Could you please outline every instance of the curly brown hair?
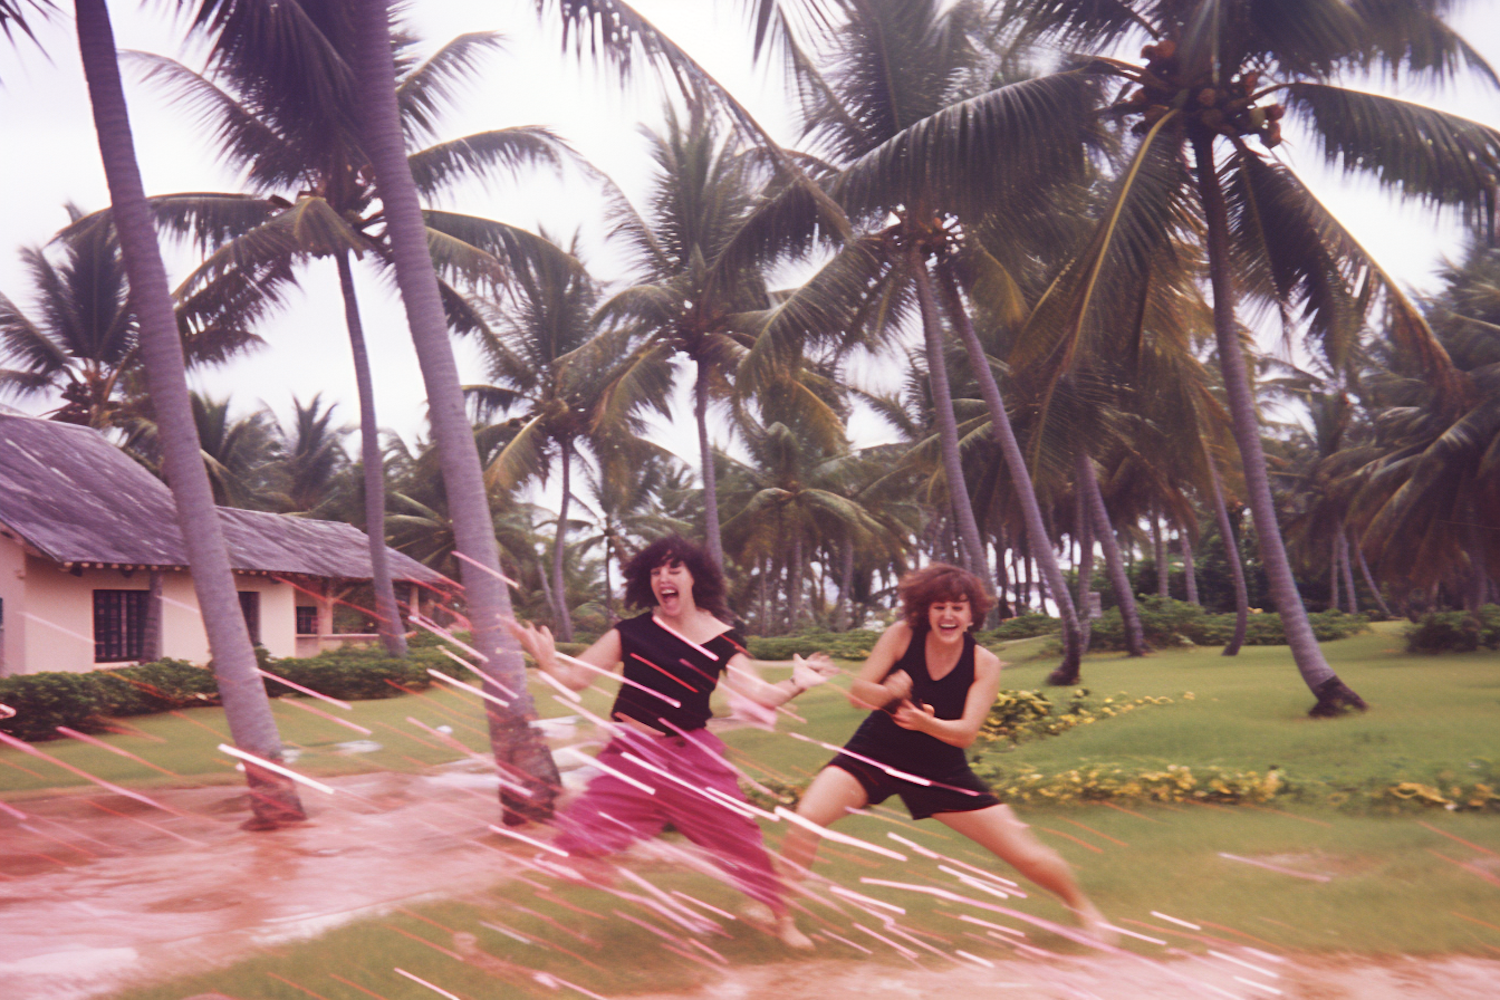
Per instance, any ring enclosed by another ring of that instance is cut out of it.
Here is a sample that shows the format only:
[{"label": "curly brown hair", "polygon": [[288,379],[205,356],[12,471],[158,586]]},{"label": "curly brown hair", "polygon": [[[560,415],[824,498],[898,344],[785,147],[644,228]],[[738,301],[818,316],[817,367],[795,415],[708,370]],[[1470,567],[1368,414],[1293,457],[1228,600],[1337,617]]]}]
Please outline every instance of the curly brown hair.
[{"label": "curly brown hair", "polygon": [[925,631],[930,627],[928,613],[933,603],[968,599],[972,617],[970,631],[977,627],[995,602],[985,590],[980,578],[961,568],[947,563],[932,563],[925,567],[908,573],[899,581],[898,590],[903,618],[914,631]]},{"label": "curly brown hair", "polygon": [[683,563],[693,578],[692,597],[696,606],[727,622],[732,620],[726,604],[726,586],[722,572],[703,547],[676,534],[657,539],[630,559],[623,569],[625,580],[625,602],[629,605],[645,609],[655,607],[656,599],[650,583],[651,571],[662,564]]}]

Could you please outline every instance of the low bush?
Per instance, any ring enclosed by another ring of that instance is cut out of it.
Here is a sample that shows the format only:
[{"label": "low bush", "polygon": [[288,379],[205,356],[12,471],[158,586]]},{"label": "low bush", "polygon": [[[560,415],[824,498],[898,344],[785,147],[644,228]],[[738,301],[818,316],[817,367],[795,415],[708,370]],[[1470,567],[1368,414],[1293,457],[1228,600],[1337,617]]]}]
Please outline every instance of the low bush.
[{"label": "low bush", "polygon": [[[1157,649],[1191,645],[1213,646],[1226,645],[1233,636],[1236,618],[1234,614],[1208,614],[1199,606],[1180,601],[1152,596],[1138,599],[1137,606],[1147,644]],[[1343,639],[1367,630],[1369,621],[1364,615],[1348,615],[1335,609],[1308,615],[1315,637],[1321,642]],[[1123,651],[1125,647],[1123,625],[1119,608],[1112,608],[1091,623],[1090,649],[1096,651]],[[1245,645],[1254,646],[1286,645],[1286,640],[1279,613],[1249,615]]]},{"label": "low bush", "polygon": [[794,635],[771,637],[750,637],[746,643],[748,653],[753,658],[763,660],[785,660],[794,655],[807,656],[821,651],[836,659],[861,660],[868,656],[881,633],[871,630],[859,629],[845,632],[808,631]]},{"label": "low bush", "polygon": [[[58,725],[86,732],[108,729],[107,717],[141,715],[185,707],[220,704],[218,689],[212,670],[171,659],[127,667],[102,669],[86,673],[44,672],[0,678],[0,701],[16,714],[0,720],[0,730],[30,741],[56,738]],[[349,648],[326,652],[311,658],[271,659],[262,648],[257,650],[259,662],[265,671],[320,694],[344,700],[367,700],[397,696],[402,688],[427,687],[432,681],[427,668],[437,668],[451,674],[464,672],[435,647],[415,648],[406,660],[389,657],[379,648]],[[271,697],[298,694],[291,686],[267,679],[266,688]]]},{"label": "low bush", "polygon": [[[453,676],[466,672],[435,648],[411,649],[406,659],[391,658],[380,648],[347,648],[327,651],[310,658],[291,658],[272,660],[263,666],[266,671],[293,683],[327,696],[349,701],[378,699],[396,696],[402,693],[401,687],[425,687],[433,681],[427,671],[431,667]],[[273,697],[297,693],[292,687],[266,679],[267,692]],[[469,682],[478,679],[471,676],[458,678]]]},{"label": "low bush", "polygon": [[986,645],[1056,633],[1061,630],[1061,620],[1044,614],[1024,614],[1005,621],[997,628],[976,633],[976,640],[982,645]]},{"label": "low bush", "polygon": [[81,730],[100,728],[96,720],[106,705],[100,685],[93,675],[63,672],[48,672],[17,675],[0,679],[0,703],[15,711],[14,715],[0,720],[0,730],[25,740],[38,740],[56,737],[55,726],[62,725]]},{"label": "low bush", "polygon": [[1500,647],[1500,605],[1489,604],[1481,607],[1477,613],[1458,611],[1428,613],[1420,622],[1407,627],[1405,634],[1407,652],[1420,653],[1462,652],[1474,651],[1482,647],[1493,650]]}]

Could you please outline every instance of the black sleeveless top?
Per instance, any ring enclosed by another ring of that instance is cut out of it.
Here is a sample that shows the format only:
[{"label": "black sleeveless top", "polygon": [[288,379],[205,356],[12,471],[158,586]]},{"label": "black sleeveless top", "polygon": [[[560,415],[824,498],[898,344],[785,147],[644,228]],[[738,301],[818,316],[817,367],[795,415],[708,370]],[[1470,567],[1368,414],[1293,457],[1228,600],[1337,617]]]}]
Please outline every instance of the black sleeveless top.
[{"label": "black sleeveless top", "polygon": [[[885,710],[875,710],[868,715],[845,748],[898,769],[923,777],[937,779],[968,768],[964,750],[930,735],[898,726]],[[934,682],[928,671],[925,655],[926,629],[913,634],[908,648],[885,676],[903,669],[912,679],[911,700],[931,706],[937,719],[952,720],[962,717],[969,691],[975,680],[975,643],[972,634],[965,634],[963,649],[955,666],[941,679]]]},{"label": "black sleeveless top", "polygon": [[697,648],[655,622],[651,612],[623,621],[614,626],[621,636],[624,677],[681,701],[680,708],[628,684],[621,684],[610,715],[628,717],[666,734],[676,734],[663,720],[684,731],[702,729],[711,716],[710,697],[730,659],[744,650],[743,642],[733,630],[720,634]]}]

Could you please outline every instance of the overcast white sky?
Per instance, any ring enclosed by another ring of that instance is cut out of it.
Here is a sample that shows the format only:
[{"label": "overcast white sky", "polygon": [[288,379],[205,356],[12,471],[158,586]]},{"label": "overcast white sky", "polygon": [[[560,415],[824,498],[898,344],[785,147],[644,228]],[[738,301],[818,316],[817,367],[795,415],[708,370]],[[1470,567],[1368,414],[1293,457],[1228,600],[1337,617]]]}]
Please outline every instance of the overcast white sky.
[{"label": "overcast white sky", "polygon": [[[509,38],[507,51],[491,60],[462,112],[448,122],[447,136],[521,124],[549,124],[638,200],[651,168],[636,126],[659,122],[660,93],[647,81],[622,94],[610,79],[577,70],[561,53],[556,35],[539,29],[531,0],[417,0],[408,8],[413,28],[434,47],[462,31],[499,30]],[[25,41],[12,48],[0,41],[0,193],[0,290],[24,305],[30,292],[17,263],[16,248],[45,243],[66,221],[62,203],[71,200],[92,211],[108,201],[70,21],[66,14],[40,31],[42,50]],[[306,272],[303,297],[263,329],[268,347],[223,369],[195,376],[196,384],[217,397],[231,394],[244,410],[264,402],[285,416],[293,394],[305,400],[318,392],[343,402],[346,419],[355,422],[355,393],[333,266],[327,263]],[[1325,172],[1315,147],[1294,137],[1279,150],[1385,267],[1412,290],[1429,289],[1439,260],[1460,253],[1461,235],[1454,221],[1394,202],[1366,185]],[[635,5],[710,68],[783,142],[792,143],[778,75],[749,67],[747,28],[729,5],[702,0],[639,0]],[[216,164],[212,146],[153,92],[126,76],[138,151],[148,193],[234,189],[236,178]],[[360,283],[382,424],[410,439],[423,431],[425,403],[399,305],[378,279],[365,275]],[[444,206],[566,236],[579,226],[597,226],[601,202],[585,184],[536,178],[462,191]],[[111,2],[120,46],[174,55],[198,65],[180,46],[181,32],[163,13],[167,5]],[[1500,122],[1500,95],[1473,82],[1444,91],[1395,92],[1484,122]],[[1494,0],[1476,0],[1454,24],[1494,63],[1500,64],[1500,25]],[[696,466],[696,443],[688,421],[657,435]],[[850,428],[860,444],[884,435],[877,421],[867,418]],[[609,261],[596,261],[596,271],[610,278]],[[192,262],[178,255],[178,277]],[[479,377],[472,363],[464,376]]]}]

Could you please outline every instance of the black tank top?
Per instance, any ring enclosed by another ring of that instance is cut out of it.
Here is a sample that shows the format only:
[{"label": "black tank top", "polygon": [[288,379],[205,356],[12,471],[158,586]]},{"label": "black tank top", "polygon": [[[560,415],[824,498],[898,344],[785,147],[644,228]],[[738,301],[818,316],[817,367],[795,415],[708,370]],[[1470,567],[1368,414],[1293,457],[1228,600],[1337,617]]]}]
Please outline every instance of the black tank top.
[{"label": "black tank top", "polygon": [[689,731],[702,728],[711,716],[710,697],[729,660],[743,649],[743,642],[733,630],[718,635],[698,648],[660,626],[649,613],[621,621],[615,626],[621,637],[624,676],[681,702],[680,708],[631,685],[621,684],[610,715],[631,718],[668,735],[676,732],[660,720],[666,719],[679,729]]},{"label": "black tank top", "polygon": [[[926,734],[898,726],[887,712],[878,709],[869,714],[846,746],[850,750],[910,773],[936,779],[968,766],[963,749]],[[928,672],[925,654],[927,630],[913,633],[909,646],[887,674],[903,669],[912,679],[911,700],[931,706],[937,719],[952,720],[961,718],[975,675],[975,643],[971,634],[965,634],[963,649],[955,666],[940,680],[933,680]]]}]

